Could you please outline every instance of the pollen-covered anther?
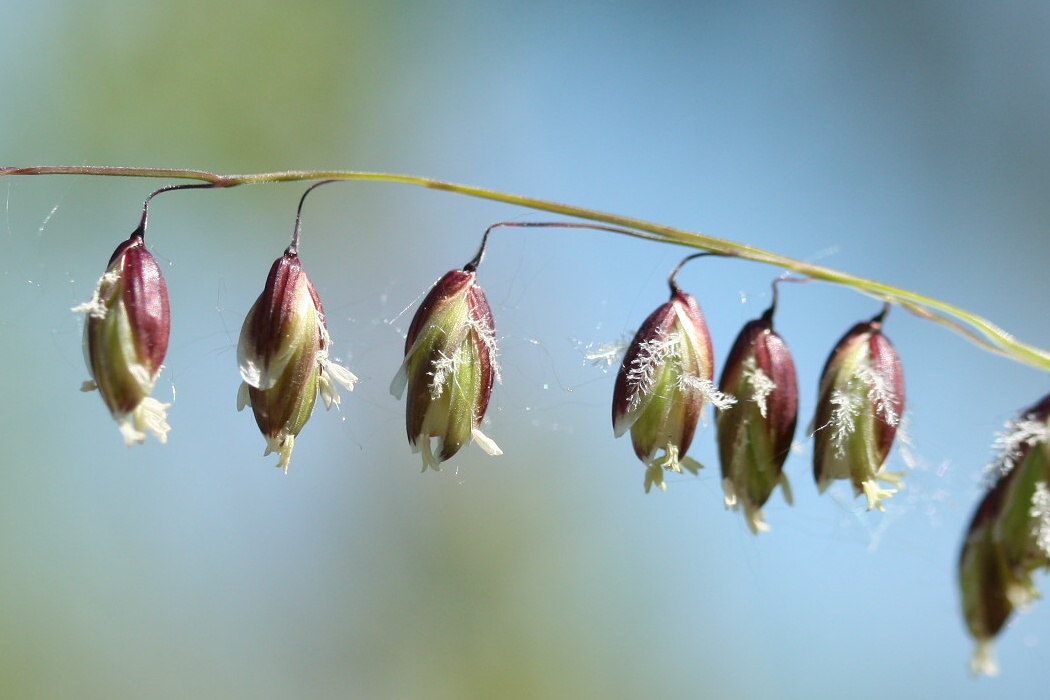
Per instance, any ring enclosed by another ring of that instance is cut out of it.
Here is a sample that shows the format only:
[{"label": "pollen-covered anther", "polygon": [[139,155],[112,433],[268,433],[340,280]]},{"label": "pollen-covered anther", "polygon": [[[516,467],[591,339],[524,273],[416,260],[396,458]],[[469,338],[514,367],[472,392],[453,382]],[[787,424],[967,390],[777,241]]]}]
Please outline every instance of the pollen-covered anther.
[{"label": "pollen-covered anther", "polygon": [[324,358],[320,360],[319,384],[318,388],[326,409],[330,409],[334,405],[338,407],[341,403],[341,396],[336,386],[340,386],[348,391],[352,391],[358,378],[345,367],[327,359],[327,353]]},{"label": "pollen-covered anther", "polygon": [[644,484],[645,492],[648,493],[654,485],[661,491],[666,491],[666,484],[664,480],[665,471],[681,474],[684,470],[696,476],[703,465],[688,456],[680,455],[678,447],[672,443],[668,443],[665,447],[662,454],[655,454],[646,464],[646,471]]},{"label": "pollen-covered anther", "polygon": [[659,464],[659,466],[666,470],[681,473],[681,467],[679,462],[678,447],[672,443],[669,443],[666,448],[665,457]]},{"label": "pollen-covered anther", "polygon": [[[904,474],[897,472],[890,472],[881,467],[872,478],[862,482],[862,487],[867,503],[867,509],[885,511],[885,507],[882,502],[904,488],[903,483]],[[890,486],[882,486],[879,481],[892,485]]]},{"label": "pollen-covered anther", "polygon": [[278,454],[278,462],[276,466],[287,472],[295,442],[295,435],[282,432],[274,436],[264,436],[266,440],[266,445],[263,455],[264,457],[274,453]]},{"label": "pollen-covered anther", "polygon": [[647,465],[644,477],[644,487],[645,493],[649,493],[654,485],[660,492],[666,492],[666,484],[664,480],[663,467],[657,463]]}]

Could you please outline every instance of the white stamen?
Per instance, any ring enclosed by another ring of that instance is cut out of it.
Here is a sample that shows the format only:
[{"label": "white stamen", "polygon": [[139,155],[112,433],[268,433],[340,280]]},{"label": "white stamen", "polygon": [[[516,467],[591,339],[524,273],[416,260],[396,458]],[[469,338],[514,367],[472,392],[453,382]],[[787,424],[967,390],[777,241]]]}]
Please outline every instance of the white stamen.
[{"label": "white stamen", "polygon": [[681,473],[681,468],[679,462],[679,450],[677,445],[669,442],[666,447],[665,452],[665,459],[660,464],[661,467],[669,471]]},{"label": "white stamen", "polygon": [[[903,488],[903,473],[885,471],[885,468],[879,468],[871,479],[862,482],[862,489],[867,501],[868,510],[876,509],[880,511],[886,511],[882,501],[891,497]],[[893,488],[880,486],[879,481],[891,484]]]},{"label": "white stamen", "polygon": [[[318,377],[318,391],[327,409],[331,409],[332,405],[339,405],[341,401],[340,395],[334,384],[338,383],[349,391],[353,390],[357,377],[344,367],[322,357],[319,361],[320,367]],[[327,355],[322,351],[321,355]]]},{"label": "white stamen", "polygon": [[115,416],[118,426],[127,446],[144,443],[147,433],[152,435],[162,444],[167,442],[167,435],[171,428],[166,419],[166,410],[171,404],[162,403],[155,398],[146,396],[130,413],[119,416]]},{"label": "white stamen", "polygon": [[745,503],[745,520],[753,535],[757,535],[763,532],[767,532],[771,530],[771,526],[765,521],[764,513],[761,508],[755,508],[749,504]]},{"label": "white stamen", "polygon": [[432,438],[428,437],[423,437],[421,444],[422,458],[424,463],[422,472],[425,472],[428,467],[436,471],[440,471],[440,462],[437,460],[432,448],[431,442]]},{"label": "white stamen", "polygon": [[130,415],[118,420],[118,427],[127,447],[130,447],[136,444],[142,444],[146,437],[145,433],[138,430],[134,427],[133,421]]},{"label": "white stamen", "polygon": [[484,434],[477,428],[473,428],[471,432],[474,441],[483,451],[492,456],[499,456],[504,453],[493,440]]},{"label": "white stamen", "polygon": [[107,271],[100,279],[94,290],[90,300],[74,307],[70,310],[76,313],[83,313],[91,317],[99,319],[105,318],[107,312],[107,308],[101,299],[101,291],[103,287],[116,283],[118,279],[118,274],[114,271]]},{"label": "white stamen", "polygon": [[725,478],[722,483],[724,492],[724,507],[727,509],[736,509],[739,503],[734,483],[731,479]]},{"label": "white stamen", "polygon": [[325,367],[332,380],[349,391],[353,391],[357,381],[358,377],[345,367],[339,364],[328,361]]},{"label": "white stamen", "polygon": [[133,413],[137,428],[151,434],[162,444],[167,443],[167,435],[172,427],[167,423],[166,410],[171,404],[163,403],[152,397],[147,396],[142,400]]},{"label": "white stamen", "polygon": [[981,674],[989,676],[994,676],[998,675],[999,669],[994,654],[994,648],[992,640],[986,639],[980,639],[977,642],[970,664],[971,671],[976,674]]},{"label": "white stamen", "polygon": [[276,437],[266,436],[267,445],[263,455],[266,456],[274,452],[279,453],[279,459],[276,466],[283,469],[287,475],[291,456],[294,446],[295,436],[282,431]]}]

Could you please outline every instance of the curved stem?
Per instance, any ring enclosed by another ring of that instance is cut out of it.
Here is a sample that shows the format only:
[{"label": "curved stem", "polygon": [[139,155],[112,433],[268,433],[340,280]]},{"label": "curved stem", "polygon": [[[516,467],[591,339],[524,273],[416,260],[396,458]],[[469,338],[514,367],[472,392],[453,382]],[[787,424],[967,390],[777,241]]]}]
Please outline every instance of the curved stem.
[{"label": "curved stem", "polygon": [[[188,184],[172,185],[160,188],[150,193],[145,199],[143,204],[142,213],[139,225],[132,235],[133,236],[144,237],[147,225],[149,206],[153,198],[159,194],[177,190],[211,188],[215,186],[207,182],[202,184]],[[5,174],[0,171],[0,175]]]},{"label": "curved stem", "polygon": [[38,166],[24,168],[12,167],[0,168],[0,177],[11,175],[83,175],[201,180],[219,188],[262,183],[326,180],[349,180],[397,183],[440,190],[606,224],[628,230],[619,232],[638,237],[672,243],[780,267],[810,278],[850,287],[874,297],[902,307],[923,318],[942,324],[983,348],[1045,371],[1050,371],[1050,352],[1022,342],[986,319],[958,307],[909,290],[784,256],[751,246],[630,217],[477,187],[404,174],[351,171],[290,171],[266,173],[222,175],[200,170],[101,166]]},{"label": "curved stem", "polygon": [[335,180],[327,179],[313,184],[306,189],[299,200],[291,241],[285,254],[298,255],[298,249],[300,241],[301,226],[301,222],[304,204],[307,196],[314,190],[323,185],[335,182]]},{"label": "curved stem", "polygon": [[[485,231],[478,251],[472,260],[463,267],[464,271],[475,271],[480,264],[485,254],[490,233],[495,229],[504,227],[525,228],[557,228],[584,229],[611,232],[629,236],[646,238],[658,242],[662,242],[662,238],[645,234],[641,232],[620,227],[588,223],[568,222],[538,222],[502,221],[490,225]],[[705,255],[710,253],[701,253],[695,255]]]},{"label": "curved stem", "polygon": [[702,252],[696,253],[687,256],[678,263],[672,270],[669,275],[667,280],[670,291],[673,296],[679,292],[679,288],[676,281],[677,276],[685,264],[697,258],[718,254],[707,251]]}]

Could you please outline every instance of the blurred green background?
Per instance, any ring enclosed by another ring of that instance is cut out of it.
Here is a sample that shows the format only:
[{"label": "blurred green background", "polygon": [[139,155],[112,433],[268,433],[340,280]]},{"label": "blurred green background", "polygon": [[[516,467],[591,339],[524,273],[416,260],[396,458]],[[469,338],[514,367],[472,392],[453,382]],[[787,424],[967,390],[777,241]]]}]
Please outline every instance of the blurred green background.
[{"label": "blurred green background", "polygon": [[[664,277],[684,251],[594,232],[506,229],[495,235],[480,277],[495,311],[503,371],[485,429],[506,452],[496,460],[471,447],[439,474],[422,474],[404,439],[403,406],[388,394],[413,306],[437,276],[469,260],[485,227],[498,220],[547,220],[547,215],[398,185],[351,183],[318,190],[306,209],[301,256],[327,307],[336,353],[362,380],[337,413],[319,411],[301,435],[288,476],[275,469],[249,414],[237,414],[235,344],[241,321],[289,237],[301,184],[165,194],[153,203],[149,241],[166,274],[172,299],[173,339],[157,396],[174,400],[171,442],[127,449],[97,395],[82,393],[81,320],[68,309],[88,297],[112,250],[136,225],[144,195],[165,182],[101,178],[4,178],[0,227],[0,698],[764,698],[1011,697],[1050,681],[1050,606],[1038,604],[1013,622],[1000,643],[1001,678],[973,680],[954,579],[955,561],[995,430],[1046,391],[1046,377],[981,351],[899,310],[886,324],[907,371],[913,469],[885,514],[867,514],[844,488],[816,497],[805,434],[823,358],[847,327],[878,309],[871,299],[817,283],[784,292],[777,325],[794,350],[803,389],[799,452],[788,463],[797,505],[774,498],[766,510],[773,532],[754,539],[738,513],[723,512],[711,426],[701,430],[691,453],[710,468],[647,497],[629,441],[612,439],[608,408],[614,375],[585,361],[588,350],[628,335],[666,295]],[[1023,339],[1050,348],[1044,301],[1050,217],[1050,8],[1043,2],[782,3],[596,2],[59,2],[0,2],[0,165],[101,164],[200,168],[225,173],[323,167],[408,172],[594,207],[719,235],[923,291],[989,316]],[[773,268],[707,259],[688,266],[679,280],[704,305],[720,359],[741,326],[767,307]]]}]

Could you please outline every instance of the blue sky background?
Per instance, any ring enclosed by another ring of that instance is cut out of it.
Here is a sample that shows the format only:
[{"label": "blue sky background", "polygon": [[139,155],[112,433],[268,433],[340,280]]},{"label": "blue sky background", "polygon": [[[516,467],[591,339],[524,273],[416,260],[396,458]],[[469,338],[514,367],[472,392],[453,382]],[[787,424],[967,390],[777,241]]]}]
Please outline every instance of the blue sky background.
[{"label": "blue sky background", "polygon": [[[885,513],[867,514],[844,488],[816,496],[806,435],[821,364],[844,330],[878,310],[873,300],[820,283],[784,289],[776,324],[795,354],[802,393],[799,451],[787,464],[797,504],[774,497],[766,511],[773,532],[752,538],[739,514],[723,511],[711,426],[700,430],[691,454],[710,466],[698,477],[671,478],[666,494],[643,494],[643,468],[608,425],[613,375],[584,361],[587,349],[628,335],[666,295],[664,277],[685,251],[607,234],[543,230],[500,230],[479,273],[496,316],[503,371],[485,429],[506,451],[496,460],[471,447],[439,474],[422,474],[404,439],[403,406],[387,394],[414,304],[439,275],[471,258],[483,229],[497,220],[549,220],[547,215],[398,185],[334,184],[310,196],[300,254],[328,310],[335,352],[362,380],[337,413],[318,412],[302,434],[287,477],[275,469],[250,416],[236,413],[236,339],[243,317],[289,237],[301,184],[165,194],[151,208],[150,246],[166,272],[174,315],[171,348],[156,394],[174,400],[171,442],[127,449],[97,396],[82,394],[81,322],[68,309],[88,297],[112,250],[136,225],[143,196],[162,182],[56,176],[1,181],[0,308],[0,695],[23,698],[620,698],[1009,697],[1050,680],[1050,610],[1038,604],[1007,628],[1000,645],[1001,677],[972,679],[954,577],[957,554],[995,431],[1046,392],[1046,377],[978,350],[944,330],[895,310],[885,326],[905,362],[914,468]],[[237,172],[330,168],[407,172],[598,208],[725,237],[925,292],[988,316],[1022,339],[1050,348],[1044,301],[1050,173],[1050,10],[1042,3],[482,3],[209,3],[0,2],[0,164],[143,164]],[[768,306],[768,281],[781,271],[736,261],[697,260],[679,278],[705,309],[720,360],[740,327]]]}]

